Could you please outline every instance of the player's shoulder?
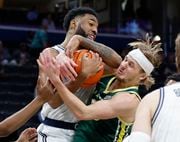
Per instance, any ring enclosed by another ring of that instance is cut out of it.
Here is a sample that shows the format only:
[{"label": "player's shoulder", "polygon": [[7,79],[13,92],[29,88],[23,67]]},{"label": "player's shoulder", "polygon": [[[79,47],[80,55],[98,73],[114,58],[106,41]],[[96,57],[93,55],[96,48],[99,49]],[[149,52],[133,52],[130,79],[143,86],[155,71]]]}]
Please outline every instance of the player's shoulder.
[{"label": "player's shoulder", "polygon": [[160,96],[160,89],[157,89],[147,94],[141,101],[139,105],[138,109],[143,111],[150,112],[151,117],[153,117],[153,115],[155,112],[158,106],[158,104]]},{"label": "player's shoulder", "polygon": [[161,88],[157,89],[149,93],[143,98],[141,102],[145,104],[149,104],[156,103],[159,99],[160,93],[160,89]]},{"label": "player's shoulder", "polygon": [[59,44],[58,44],[56,45],[55,45],[51,47],[49,47],[53,50],[55,50],[59,52],[65,52],[65,48],[63,47]]}]

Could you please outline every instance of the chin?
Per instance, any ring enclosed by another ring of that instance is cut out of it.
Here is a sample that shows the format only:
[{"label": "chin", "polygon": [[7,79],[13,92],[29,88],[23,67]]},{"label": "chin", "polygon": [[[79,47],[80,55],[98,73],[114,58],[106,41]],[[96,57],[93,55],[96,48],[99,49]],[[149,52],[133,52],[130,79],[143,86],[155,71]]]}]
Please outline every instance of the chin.
[{"label": "chin", "polygon": [[116,78],[120,80],[124,80],[124,77],[119,75],[116,75]]}]

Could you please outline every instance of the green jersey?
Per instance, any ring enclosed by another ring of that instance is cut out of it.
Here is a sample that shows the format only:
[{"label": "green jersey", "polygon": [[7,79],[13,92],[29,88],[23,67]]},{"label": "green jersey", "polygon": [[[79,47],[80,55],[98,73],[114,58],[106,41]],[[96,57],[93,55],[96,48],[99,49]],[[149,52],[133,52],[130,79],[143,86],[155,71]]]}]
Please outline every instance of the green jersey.
[{"label": "green jersey", "polygon": [[[73,141],[74,142],[118,142],[122,142],[123,138],[130,133],[132,125],[132,123],[130,124],[123,121],[118,117],[116,118],[105,120],[88,120],[79,122],[78,127],[77,127]],[[138,87],[136,86],[134,86],[126,88],[117,89],[109,91],[108,90],[110,86],[116,78],[112,76],[106,76],[100,80],[96,87],[96,89],[94,92],[93,99],[97,101],[100,100],[104,99],[105,100],[110,99],[119,92],[128,92],[133,95],[136,95],[140,100],[140,98],[137,92],[138,92]]]}]

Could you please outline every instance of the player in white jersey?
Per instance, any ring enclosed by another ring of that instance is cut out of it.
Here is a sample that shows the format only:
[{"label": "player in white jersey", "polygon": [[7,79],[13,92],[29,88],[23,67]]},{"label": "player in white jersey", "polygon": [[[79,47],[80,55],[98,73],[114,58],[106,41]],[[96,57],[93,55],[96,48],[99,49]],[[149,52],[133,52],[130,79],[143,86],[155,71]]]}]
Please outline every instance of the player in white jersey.
[{"label": "player in white jersey", "polygon": [[[137,110],[136,115],[135,121],[131,135],[126,138],[123,142],[179,142],[180,140],[179,132],[180,130],[180,114],[178,113],[180,110],[180,85],[179,78],[169,77],[170,80],[165,87],[154,91],[147,95],[141,102]],[[180,71],[180,35],[178,35],[176,39],[176,63],[177,71]],[[176,83],[172,82],[172,80],[177,81]],[[172,85],[167,85],[170,84]]]},{"label": "player in white jersey", "polygon": [[[45,49],[40,55],[39,61],[43,64],[46,64],[46,60],[56,56],[57,61],[59,61],[61,74],[61,78],[64,82],[70,79],[71,81],[66,82],[66,86],[73,92],[85,103],[87,103],[91,93],[93,91],[94,85],[87,89],[78,88],[86,77],[80,75],[82,74],[77,75],[72,66],[76,66],[74,62],[64,54],[64,49],[69,41],[73,35],[81,35],[93,41],[96,37],[98,24],[97,17],[96,13],[92,9],[86,8],[78,8],[70,11],[68,13],[65,17],[64,22],[64,26],[67,32],[65,39],[61,44],[53,47],[54,48]],[[72,135],[74,134],[74,130],[76,126],[76,122],[78,121],[74,115],[68,109],[59,96],[55,91],[54,96],[48,103],[43,106],[42,112],[42,116],[43,120],[38,129],[38,142],[48,141],[49,142],[67,142],[71,141]],[[91,73],[96,72],[102,62],[96,52],[94,58],[86,60],[84,58],[82,61],[84,65],[89,65],[84,67],[89,71],[89,74],[93,74]],[[110,66],[115,68],[118,67],[122,59],[114,50],[113,58],[110,60],[108,60]],[[65,62],[65,65],[61,64]],[[44,80],[46,81],[46,76]]]},{"label": "player in white jersey", "polygon": [[[70,112],[70,111],[66,105],[64,104],[61,105],[56,108],[52,108],[49,103],[45,103],[43,107],[41,113],[42,122],[38,128],[38,130],[39,136],[38,141],[47,142],[45,141],[49,142],[53,141],[54,142],[60,142],[58,141],[65,142],[70,142],[74,133],[74,131],[78,121],[72,112]],[[94,86],[92,86],[86,89],[80,88],[76,91],[75,95],[79,98],[85,103],[87,104],[91,95],[94,90]],[[51,47],[59,52],[64,52],[60,45],[55,45],[57,46],[55,46]]]},{"label": "player in white jersey", "polygon": [[[64,49],[69,41],[73,35],[78,34],[90,39],[90,40],[94,40],[96,36],[97,32],[98,23],[96,13],[92,9],[86,8],[78,8],[70,11],[65,17],[64,22],[65,28],[67,32],[65,40],[59,45],[57,45],[50,49],[45,49],[40,55],[40,61],[45,64],[47,59],[48,58],[52,58],[52,56],[56,56],[56,60],[64,60],[69,66],[69,68],[64,68],[60,68],[61,72],[61,79],[66,80],[70,79],[74,81],[66,82],[66,86],[73,92],[86,104],[91,96],[90,95],[93,90],[94,86],[84,89],[79,87],[85,77],[82,78],[80,74],[76,77],[76,81],[74,76],[78,75],[72,70],[74,70],[71,66],[75,66],[72,60],[65,56]],[[43,107],[41,114],[42,118],[42,122],[38,128],[38,142],[45,142],[43,141],[52,142],[67,142],[71,141],[76,125],[77,120],[76,118],[63,103],[57,92],[55,92],[53,98],[47,103]],[[100,57],[96,56],[95,58],[90,59],[81,61],[89,65],[84,68],[88,68],[89,72],[97,72],[97,69],[101,63],[100,62]],[[116,52],[116,61],[121,62],[120,56]],[[116,66],[115,61],[111,66]],[[49,50],[52,53],[48,54]],[[44,54],[47,57],[43,58]],[[112,63],[115,60],[111,59]],[[67,71],[70,70],[71,74]],[[66,67],[68,66],[63,66]]]},{"label": "player in white jersey", "polygon": [[[41,113],[42,118],[42,122],[38,128],[38,142],[67,142],[71,141],[72,135],[74,134],[74,130],[76,126],[76,122],[78,121],[74,116],[63,103],[58,95],[54,92],[54,97],[47,103],[43,106]],[[80,34],[86,37],[95,38],[97,33],[97,28],[98,24],[97,17],[96,13],[91,9],[89,8],[79,8],[69,11],[64,20],[64,25],[65,29],[67,32],[65,40],[59,45],[53,47],[52,51],[54,56],[58,55],[60,53],[58,52],[63,52],[64,48],[68,42],[71,37],[75,34]],[[89,96],[93,90],[93,85],[91,88],[85,89],[78,89],[81,83],[81,79],[76,79],[76,82],[69,83],[69,87],[80,98],[84,101],[83,102],[87,103]],[[73,77],[74,76],[69,77],[69,76],[65,79],[72,79]],[[77,75],[74,72],[75,76]]]},{"label": "player in white jersey", "polygon": [[175,142],[179,142],[180,140],[179,133],[180,129],[180,125],[178,125],[180,122],[180,114],[178,113],[180,109],[180,83],[178,82],[159,89],[154,91],[145,97],[141,102],[139,106],[137,111],[136,120],[133,127],[133,131],[130,136],[125,139],[124,142],[168,142],[172,141]]},{"label": "player in white jersey", "polygon": [[[38,130],[39,136],[38,141],[43,142],[47,141],[48,142],[60,142],[58,141],[65,142],[70,142],[73,135],[74,135],[74,131],[78,121],[72,112],[70,112],[70,111],[65,104],[63,104],[58,107],[54,109],[47,103],[46,104],[45,103],[41,112],[42,122],[39,126],[37,130]],[[91,87],[87,89],[83,89],[83,88],[77,90],[75,94],[78,98],[80,98],[83,102],[87,103],[90,96],[91,96],[94,86]]]},{"label": "player in white jersey", "polygon": [[180,125],[178,125],[180,122],[180,114],[178,113],[180,109],[180,83],[176,83],[176,84],[165,87],[160,89],[160,94],[159,103],[155,113],[154,114],[152,121],[152,134],[151,138],[153,142],[170,142],[168,141],[178,142],[180,141],[180,137],[178,133],[180,130]]}]

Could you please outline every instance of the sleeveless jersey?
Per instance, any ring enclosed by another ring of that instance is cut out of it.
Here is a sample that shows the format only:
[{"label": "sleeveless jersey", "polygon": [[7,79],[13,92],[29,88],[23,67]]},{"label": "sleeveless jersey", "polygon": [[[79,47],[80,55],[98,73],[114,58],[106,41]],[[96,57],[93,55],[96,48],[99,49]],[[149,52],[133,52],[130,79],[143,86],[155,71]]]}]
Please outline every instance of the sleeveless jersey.
[{"label": "sleeveless jersey", "polygon": [[[66,122],[76,123],[78,121],[76,117],[74,115],[65,104],[63,104],[58,107],[54,109],[47,103],[45,103],[42,108],[40,115],[41,114],[42,121],[43,120],[47,117],[54,120],[58,120]],[[48,137],[56,137],[60,139],[62,138],[60,137],[67,137],[70,133],[75,134],[71,131],[75,131],[73,130],[63,130],[64,136],[62,136],[62,129],[60,132],[60,128],[56,128],[51,126],[48,126],[43,123],[42,123],[38,126],[37,131],[40,133],[42,133]],[[93,92],[95,88],[95,85],[88,88],[79,88],[75,93],[76,96],[86,104],[90,101],[89,100],[92,96]],[[64,52],[64,49],[59,45],[57,45],[55,46],[51,47],[59,52]],[[68,134],[66,134],[67,132]],[[37,141],[39,142],[39,140]]]},{"label": "sleeveless jersey", "polygon": [[[83,121],[79,122],[78,127],[77,127],[73,141],[74,142],[118,142],[122,142],[122,140],[125,136],[129,134],[132,126],[132,124],[126,123],[119,118],[112,118],[114,119],[102,120],[93,120]],[[98,83],[94,92],[93,99],[97,101],[99,100],[106,99],[110,99],[115,95],[119,92],[128,92],[133,95],[137,95],[138,98],[140,98],[137,92],[138,92],[138,87],[135,86],[126,88],[117,89],[110,91],[107,90],[115,79],[115,77],[111,76],[107,76],[103,78],[102,78],[99,83]]]},{"label": "sleeveless jersey", "polygon": [[180,90],[180,83],[176,83],[169,86],[163,87],[165,88],[160,88],[160,97],[158,106],[152,120],[152,141],[155,142],[180,142],[180,138],[179,134],[180,130]]},{"label": "sleeveless jersey", "polygon": [[[65,104],[63,104],[55,109],[54,109],[47,103],[45,103],[41,112],[42,119],[43,118],[47,117],[49,118],[57,120],[63,120],[67,122],[77,122],[77,120],[73,113],[71,112]],[[86,104],[89,102],[89,98],[91,98],[94,90],[95,88],[95,86],[92,86],[88,88],[81,88],[76,91],[75,94],[78,98]],[[59,45],[57,45],[55,46],[51,47],[59,52],[64,52],[64,48]]]}]

